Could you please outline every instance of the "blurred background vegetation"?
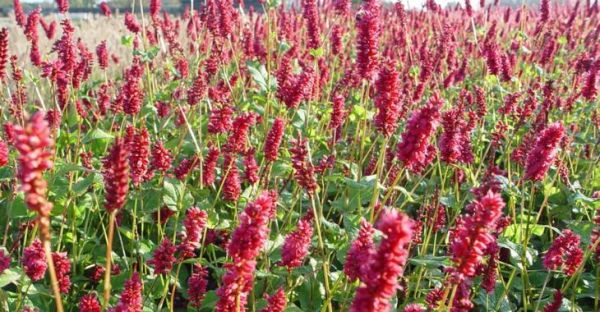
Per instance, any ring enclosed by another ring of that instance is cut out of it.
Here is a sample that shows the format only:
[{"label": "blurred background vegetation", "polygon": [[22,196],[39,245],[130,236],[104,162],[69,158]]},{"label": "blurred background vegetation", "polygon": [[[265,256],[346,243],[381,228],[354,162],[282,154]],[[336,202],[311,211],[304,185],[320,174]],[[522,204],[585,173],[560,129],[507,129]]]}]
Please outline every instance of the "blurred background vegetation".
[{"label": "blurred background vegetation", "polygon": [[[194,1],[193,6],[197,8],[206,1],[203,0],[162,0],[162,5],[163,9],[173,12],[181,11],[185,7],[190,5],[191,1]],[[20,0],[26,12],[27,12],[37,7],[41,7],[45,13],[55,12],[56,8],[55,2],[50,0]],[[93,12],[97,11],[98,4],[104,0],[70,0],[70,7],[73,12]],[[132,1],[135,1],[135,5],[138,6],[140,0],[105,0],[114,10],[121,11],[128,10],[131,6]],[[524,4],[528,6],[537,6],[540,0],[499,0],[503,6],[518,7]],[[5,15],[13,11],[13,0],[0,0],[0,11]],[[403,0],[401,1],[407,8],[421,8],[426,0]],[[452,7],[458,5],[462,6],[465,1],[449,0],[436,0],[437,3],[443,6]],[[244,0],[245,6],[253,5],[258,9],[260,6],[257,0]],[[477,10],[479,2],[478,0],[471,0],[473,7]],[[149,4],[150,0],[141,0],[146,8]],[[292,3],[297,0],[281,0],[288,4]],[[397,2],[396,0],[382,0],[389,3]],[[486,0],[486,3],[492,3],[494,0]],[[360,0],[352,0],[356,3],[360,3]],[[236,4],[238,0],[233,0]]]}]

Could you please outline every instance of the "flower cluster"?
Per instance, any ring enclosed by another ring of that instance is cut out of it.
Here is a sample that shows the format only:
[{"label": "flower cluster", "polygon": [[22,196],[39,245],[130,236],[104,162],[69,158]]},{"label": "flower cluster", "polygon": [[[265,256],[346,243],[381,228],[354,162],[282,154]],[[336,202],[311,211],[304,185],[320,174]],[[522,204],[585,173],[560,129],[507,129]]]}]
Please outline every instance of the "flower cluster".
[{"label": "flower cluster", "polygon": [[171,168],[172,164],[172,156],[170,151],[164,147],[163,143],[159,140],[154,146],[151,152],[151,168],[158,171],[162,172],[166,172]]}]

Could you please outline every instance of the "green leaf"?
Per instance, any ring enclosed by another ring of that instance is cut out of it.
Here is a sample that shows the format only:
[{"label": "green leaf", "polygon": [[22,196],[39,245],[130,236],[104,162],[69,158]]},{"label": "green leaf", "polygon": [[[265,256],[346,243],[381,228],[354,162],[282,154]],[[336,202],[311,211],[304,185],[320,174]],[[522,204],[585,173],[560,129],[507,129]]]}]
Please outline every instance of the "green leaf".
[{"label": "green leaf", "polygon": [[8,214],[9,218],[17,218],[26,217],[28,214],[27,207],[25,203],[24,202],[24,194],[20,191],[12,202],[6,201],[6,202],[8,206]]},{"label": "green leaf", "polygon": [[127,35],[121,37],[121,44],[127,47],[129,47],[133,45],[133,40],[134,40],[133,36]]},{"label": "green leaf", "polygon": [[94,173],[92,173],[77,182],[73,185],[73,191],[76,195],[80,196],[87,192],[90,186],[94,184],[98,184],[102,183],[102,176],[98,174]]},{"label": "green leaf", "polygon": [[96,128],[87,134],[83,139],[83,143],[88,143],[95,140],[103,140],[115,138],[112,134],[106,132],[100,129]]},{"label": "green leaf", "polygon": [[21,275],[21,274],[11,269],[7,269],[1,274],[0,275],[0,288],[10,284],[15,283],[17,282]]},{"label": "green leaf", "polygon": [[417,266],[423,266],[429,268],[438,268],[442,266],[445,267],[451,266],[452,264],[448,256],[435,256],[427,255],[425,256],[420,256],[414,257],[409,259],[409,262]]}]

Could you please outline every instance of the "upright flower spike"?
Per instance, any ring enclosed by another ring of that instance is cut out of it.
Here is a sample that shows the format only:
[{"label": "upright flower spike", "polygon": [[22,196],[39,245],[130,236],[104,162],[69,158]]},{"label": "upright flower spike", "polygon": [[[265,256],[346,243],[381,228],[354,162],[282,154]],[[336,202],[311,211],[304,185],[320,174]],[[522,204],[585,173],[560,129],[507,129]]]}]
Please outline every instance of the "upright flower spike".
[{"label": "upright flower spike", "polygon": [[563,126],[560,122],[552,124],[538,134],[531,150],[528,154],[525,169],[525,173],[524,180],[541,181],[545,176],[548,170],[553,163],[556,157],[560,143],[563,138],[565,130]]},{"label": "upright flower spike", "polygon": [[267,297],[267,300],[268,304],[265,308],[260,311],[262,312],[283,312],[285,309],[287,303],[287,299],[284,291],[283,288],[279,288],[273,295]]},{"label": "upright flower spike", "polygon": [[148,261],[148,264],[154,268],[154,273],[158,275],[161,274],[167,274],[171,271],[176,259],[174,255],[176,251],[176,249],[172,242],[168,238],[164,238],[160,245],[156,248],[153,254],[153,258]]},{"label": "upright flower spike", "polygon": [[562,302],[563,296],[561,291],[557,290],[554,294],[553,296],[553,300],[547,304],[544,308],[544,312],[558,312],[562,304]]},{"label": "upright flower spike", "polygon": [[398,287],[398,279],[403,273],[405,263],[408,257],[408,246],[411,241],[413,222],[408,216],[395,210],[383,210],[375,227],[382,232],[384,236],[376,252],[371,254],[365,268],[364,279],[363,283],[356,292],[355,297],[350,308],[350,312],[384,312],[391,311],[391,307],[390,300],[396,292]]},{"label": "upright flower spike", "polygon": [[257,183],[259,179],[258,173],[259,169],[259,167],[254,156],[254,148],[250,148],[249,150],[245,152],[243,162],[245,170],[245,178],[248,183],[252,185],[253,184]]},{"label": "upright flower spike", "polygon": [[17,25],[21,27],[25,27],[26,21],[26,16],[23,10],[23,8],[20,2],[20,0],[13,0],[13,5],[15,18]]},{"label": "upright flower spike", "polygon": [[18,159],[18,169],[17,176],[21,184],[21,189],[25,194],[25,202],[30,210],[35,211],[38,216],[38,221],[42,240],[50,240],[50,212],[54,206],[46,199],[47,187],[47,183],[43,177],[43,172],[53,167],[52,159],[54,143],[48,123],[45,119],[45,115],[40,112],[34,113],[24,127],[19,126],[15,126],[14,130],[15,134],[15,147],[19,153]]},{"label": "upright flower spike", "polygon": [[0,30],[0,81],[4,80],[7,76],[6,71],[6,63],[7,65],[9,55],[8,54],[8,46],[9,42],[8,33],[8,29],[5,27]]},{"label": "upright flower spike", "polygon": [[270,162],[274,162],[278,157],[279,148],[281,144],[284,132],[285,126],[285,121],[281,118],[277,117],[274,121],[272,126],[267,135],[264,146],[264,151],[263,149],[265,159]]},{"label": "upright flower spike", "polygon": [[109,57],[106,40],[103,40],[96,48],[96,53],[98,61],[99,67],[104,70],[108,68],[109,62]]},{"label": "upright flower spike", "polygon": [[550,14],[550,0],[541,0],[540,5],[540,21],[541,23],[545,23],[549,20]]},{"label": "upright flower spike", "polygon": [[380,6],[377,0],[365,0],[356,15],[356,21],[357,33],[356,38],[357,42],[357,57],[356,61],[358,69],[358,72],[363,79],[370,81],[376,72],[379,62],[379,53],[378,51],[380,31]]},{"label": "upright flower spike", "polygon": [[276,199],[272,193],[264,192],[253,202],[249,203],[239,217],[239,225],[232,234],[230,242],[227,247],[227,255],[232,258],[232,262],[225,265],[226,272],[223,278],[221,287],[216,292],[219,297],[216,307],[216,311],[223,312],[236,311],[236,307],[241,311],[245,311],[245,307],[248,293],[252,290],[253,284],[253,276],[256,265],[256,260],[266,241],[270,230],[268,224],[275,214],[275,207]]},{"label": "upright flower spike", "polygon": [[292,141],[292,146],[289,150],[292,155],[292,166],[295,171],[294,176],[298,184],[304,188],[309,194],[313,194],[317,187],[314,171],[314,166],[309,162],[308,155],[307,140],[300,137],[299,139]]},{"label": "upright flower spike", "polygon": [[554,270],[559,269],[569,276],[573,275],[577,270],[583,261],[583,250],[579,247],[580,243],[580,236],[567,229],[563,231],[561,235],[555,239],[544,257],[543,262],[545,268],[549,270]]},{"label": "upright flower spike", "polygon": [[2,273],[10,267],[11,261],[10,255],[7,255],[4,250],[0,250],[0,275],[2,275]]},{"label": "upright flower spike", "polygon": [[297,267],[301,266],[304,259],[308,254],[312,240],[313,228],[312,224],[313,214],[309,212],[304,217],[299,220],[295,231],[286,236],[281,253],[281,260],[280,265],[285,266],[290,270]]},{"label": "upright flower spike", "polygon": [[9,151],[8,146],[4,141],[0,139],[0,167],[3,167],[7,165],[9,161]]},{"label": "upright flower spike", "polygon": [[101,312],[102,310],[101,304],[98,300],[96,295],[92,293],[82,296],[79,302],[78,309],[79,312]]},{"label": "upright flower spike", "polygon": [[345,105],[345,99],[342,95],[338,94],[333,96],[332,105],[333,107],[328,127],[331,129],[335,129],[337,133],[342,126],[346,116]]},{"label": "upright flower spike", "polygon": [[237,164],[237,158],[235,154],[227,153],[224,157],[223,170],[222,168],[223,176],[222,181],[223,187],[222,195],[224,200],[229,201],[236,201],[239,197],[241,193],[241,183],[239,174],[239,170]]},{"label": "upright flower spike", "polygon": [[63,14],[67,13],[69,9],[69,0],[56,0],[56,2],[59,12]]},{"label": "upright flower spike", "polygon": [[381,67],[378,80],[376,82],[375,107],[379,110],[374,118],[374,122],[377,129],[383,136],[390,137],[395,131],[398,125],[398,118],[400,117],[402,105],[401,106],[399,91],[399,74],[395,67],[395,62],[390,61]]},{"label": "upright flower spike", "polygon": [[44,248],[41,241],[36,239],[30,246],[25,248],[23,254],[21,261],[23,265],[24,270],[27,276],[33,281],[37,281],[41,280],[44,276],[48,266],[46,260],[45,255]]},{"label": "upright flower spike", "polygon": [[320,32],[319,10],[317,7],[317,0],[302,0],[303,16],[306,20],[308,41],[307,46],[308,49],[315,49],[319,48],[321,44]]},{"label": "upright flower spike", "polygon": [[200,245],[202,234],[206,226],[208,216],[206,212],[196,207],[190,207],[186,213],[186,217],[183,222],[185,229],[185,237],[182,243],[177,247],[180,252],[180,257],[184,259],[191,258],[195,256],[195,251]]},{"label": "upright flower spike", "polygon": [[477,269],[489,246],[496,241],[493,233],[497,222],[502,215],[502,210],[505,204],[500,195],[489,191],[485,196],[471,203],[466,209],[468,213],[460,217],[455,227],[451,232],[449,250],[454,266],[451,271],[454,280],[457,284],[476,275]]},{"label": "upright flower spike", "polygon": [[125,282],[123,292],[122,290],[121,296],[117,304],[112,311],[115,312],[142,312],[143,308],[143,302],[142,291],[143,285],[138,272],[134,272],[131,277]]},{"label": "upright flower spike", "polygon": [[203,182],[204,186],[213,184],[216,178],[216,174],[215,172],[217,165],[220,153],[219,149],[213,146],[210,146],[206,157],[203,164]]},{"label": "upright flower spike", "polygon": [[172,165],[172,156],[170,150],[166,149],[161,141],[158,141],[154,146],[151,152],[152,155],[151,160],[151,168],[164,173],[170,169]]},{"label": "upright flower spike", "polygon": [[134,185],[137,186],[145,180],[148,180],[148,168],[150,153],[150,145],[149,134],[146,128],[143,128],[136,131],[133,135],[132,140],[129,144],[129,162],[131,179]]},{"label": "upright flower spike", "polygon": [[130,13],[131,12],[126,12],[124,16],[124,23],[127,29],[133,33],[138,33],[141,31],[141,27],[134,14]]},{"label": "upright flower spike", "polygon": [[66,294],[69,292],[71,285],[70,276],[69,276],[71,269],[71,264],[66,252],[59,253],[55,251],[52,255],[60,290],[61,293]]},{"label": "upright flower spike", "polygon": [[200,308],[204,299],[208,282],[207,278],[208,276],[208,271],[199,264],[194,264],[192,273],[188,280],[188,295],[189,301],[191,306],[195,308]]},{"label": "upright flower spike", "polygon": [[414,112],[408,122],[405,130],[402,134],[402,140],[397,146],[397,156],[406,168],[414,172],[420,172],[423,168],[429,164],[433,157],[432,146],[429,141],[435,132],[440,120],[440,114],[439,110],[443,103],[435,93],[430,99],[426,106]]},{"label": "upright flower spike", "polygon": [[110,7],[107,3],[103,1],[99,4],[99,8],[101,12],[105,17],[109,17],[112,15],[112,11]]},{"label": "upright flower spike", "polygon": [[129,179],[128,150],[123,139],[117,138],[109,151],[109,153],[103,160],[103,173],[105,189],[105,202],[104,206],[109,213],[122,208],[125,203],[129,188]]},{"label": "upright flower spike", "polygon": [[374,251],[373,236],[374,230],[371,224],[364,220],[361,220],[361,224],[358,236],[352,243],[346,257],[346,261],[344,265],[344,272],[350,281],[354,281],[358,279],[364,280],[363,270],[364,264],[368,262],[370,256]]}]

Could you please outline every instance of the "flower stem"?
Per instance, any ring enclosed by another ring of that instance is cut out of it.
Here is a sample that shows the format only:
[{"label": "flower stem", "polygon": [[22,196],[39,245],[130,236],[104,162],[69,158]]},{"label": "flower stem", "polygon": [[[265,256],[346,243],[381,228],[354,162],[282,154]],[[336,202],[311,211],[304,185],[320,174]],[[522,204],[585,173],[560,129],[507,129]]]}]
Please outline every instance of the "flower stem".
[{"label": "flower stem", "polygon": [[110,213],[109,220],[109,226],[107,243],[106,256],[105,274],[104,279],[104,307],[107,308],[109,304],[111,285],[110,278],[111,274],[112,256],[112,245],[114,234],[115,221],[116,217],[117,210],[115,210]]},{"label": "flower stem", "polygon": [[56,312],[64,312],[60,293],[59,284],[58,282],[54,264],[52,257],[51,246],[50,240],[42,238],[43,240],[43,244],[46,257],[48,264],[51,282],[52,288],[56,303]]}]

